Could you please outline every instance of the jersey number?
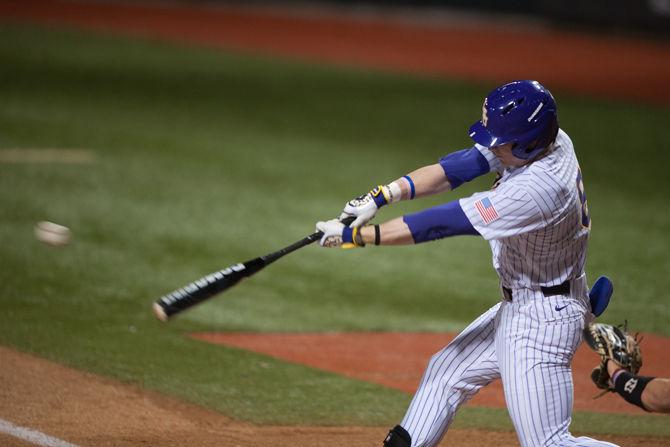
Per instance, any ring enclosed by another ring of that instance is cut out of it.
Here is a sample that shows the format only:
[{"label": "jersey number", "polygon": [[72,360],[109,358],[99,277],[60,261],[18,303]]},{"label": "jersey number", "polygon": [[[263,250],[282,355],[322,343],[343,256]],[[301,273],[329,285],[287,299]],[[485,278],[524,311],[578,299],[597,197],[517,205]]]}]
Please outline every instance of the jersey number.
[{"label": "jersey number", "polygon": [[582,176],[581,169],[578,169],[577,181],[576,179],[578,193],[581,205],[581,220],[582,226],[586,228],[590,228],[590,222],[591,224],[590,216],[588,208],[586,195],[584,190],[584,186]]}]

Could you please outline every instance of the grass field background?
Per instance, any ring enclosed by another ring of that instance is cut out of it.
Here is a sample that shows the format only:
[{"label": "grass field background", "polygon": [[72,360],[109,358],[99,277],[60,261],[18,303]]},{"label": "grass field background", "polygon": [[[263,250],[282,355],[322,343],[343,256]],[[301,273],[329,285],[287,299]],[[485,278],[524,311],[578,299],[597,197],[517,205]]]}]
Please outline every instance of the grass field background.
[{"label": "grass field background", "polygon": [[[456,331],[499,300],[488,244],[476,237],[457,238],[419,246],[341,251],[307,247],[216,299],[163,326],[152,317],[149,306],[157,297],[203,274],[269,252],[312,232],[315,221],[337,216],[346,200],[469,144],[466,128],[479,117],[481,99],[494,86],[316,66],[129,39],[3,24],[0,29],[0,148],[72,148],[89,150],[96,156],[93,164],[0,163],[0,343],[71,365],[200,403],[245,421],[280,424],[394,424],[402,416],[410,395],[235,349],[204,344],[184,337],[189,331]],[[584,176],[593,225],[587,271],[591,280],[606,273],[615,281],[615,297],[602,321],[618,323],[626,319],[635,330],[668,335],[670,272],[666,174],[668,108],[588,100],[557,91],[562,126],[574,140]],[[627,434],[670,434],[663,418],[577,414],[572,429]],[[32,226],[42,219],[69,225],[74,234],[74,244],[58,250],[36,242]],[[492,178],[483,178],[448,195],[386,208],[380,217],[386,219],[489,187]],[[505,410],[467,409],[457,419],[457,425],[510,429]]]}]

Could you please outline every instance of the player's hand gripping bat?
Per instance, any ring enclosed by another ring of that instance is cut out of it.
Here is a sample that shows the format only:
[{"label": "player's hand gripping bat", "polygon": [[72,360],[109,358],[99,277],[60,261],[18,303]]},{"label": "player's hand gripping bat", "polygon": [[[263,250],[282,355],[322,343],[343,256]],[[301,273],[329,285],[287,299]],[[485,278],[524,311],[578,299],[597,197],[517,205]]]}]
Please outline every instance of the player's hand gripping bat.
[{"label": "player's hand gripping bat", "polygon": [[[205,276],[183,287],[166,294],[153,304],[153,310],[156,317],[162,321],[167,321],[173,316],[220,293],[225,291],[235,285],[241,280],[258,272],[280,258],[294,251],[310,244],[318,240],[323,236],[323,232],[317,231],[290,245],[272,253],[251,260],[243,263],[239,263]],[[356,217],[352,217],[341,220],[346,225],[350,224]]]}]

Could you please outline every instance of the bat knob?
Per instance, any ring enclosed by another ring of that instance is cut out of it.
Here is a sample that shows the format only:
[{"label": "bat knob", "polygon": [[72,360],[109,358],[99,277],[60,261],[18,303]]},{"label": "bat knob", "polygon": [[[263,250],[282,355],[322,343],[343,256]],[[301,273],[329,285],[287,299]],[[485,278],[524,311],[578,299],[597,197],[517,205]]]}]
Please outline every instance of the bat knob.
[{"label": "bat knob", "polygon": [[153,311],[156,317],[160,320],[164,322],[168,322],[168,316],[165,312],[165,311],[161,305],[157,303],[153,303]]}]

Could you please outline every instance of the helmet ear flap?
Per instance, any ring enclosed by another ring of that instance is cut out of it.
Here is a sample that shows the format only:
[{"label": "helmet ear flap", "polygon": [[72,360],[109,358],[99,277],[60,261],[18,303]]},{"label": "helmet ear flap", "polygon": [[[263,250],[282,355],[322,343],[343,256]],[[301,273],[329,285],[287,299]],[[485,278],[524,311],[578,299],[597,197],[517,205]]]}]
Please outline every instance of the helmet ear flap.
[{"label": "helmet ear flap", "polygon": [[558,134],[559,129],[557,117],[555,115],[545,126],[544,131],[532,141],[524,146],[520,147],[516,143],[513,149],[513,154],[517,157],[523,159],[533,159],[545,152],[545,151],[555,140]]},{"label": "helmet ear flap", "polygon": [[528,144],[524,150],[524,153],[529,156],[531,154],[534,152],[539,143],[539,138]]},{"label": "helmet ear flap", "polygon": [[545,131],[543,135],[538,140],[538,144],[535,146],[543,149],[547,147],[554,142],[557,136],[559,128],[558,121],[555,115],[552,120],[548,123]]}]

